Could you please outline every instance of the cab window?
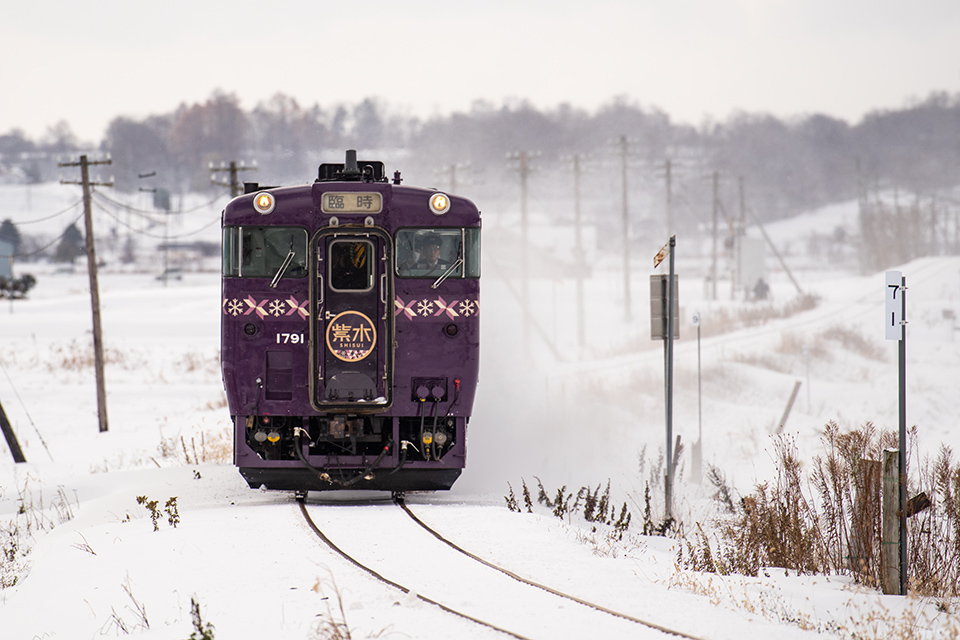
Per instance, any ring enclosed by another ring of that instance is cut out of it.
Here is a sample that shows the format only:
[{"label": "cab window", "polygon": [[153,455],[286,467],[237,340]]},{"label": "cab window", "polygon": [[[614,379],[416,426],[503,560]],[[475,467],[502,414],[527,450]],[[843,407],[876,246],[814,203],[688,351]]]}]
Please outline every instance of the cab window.
[{"label": "cab window", "polygon": [[307,274],[307,234],[305,229],[298,227],[274,226],[244,226],[240,227],[224,227],[223,232],[223,276],[265,278],[304,278]]},{"label": "cab window", "polygon": [[437,278],[449,272],[447,278],[479,278],[480,249],[479,242],[479,229],[443,228],[398,229],[396,236],[396,272],[399,277],[420,278]]}]

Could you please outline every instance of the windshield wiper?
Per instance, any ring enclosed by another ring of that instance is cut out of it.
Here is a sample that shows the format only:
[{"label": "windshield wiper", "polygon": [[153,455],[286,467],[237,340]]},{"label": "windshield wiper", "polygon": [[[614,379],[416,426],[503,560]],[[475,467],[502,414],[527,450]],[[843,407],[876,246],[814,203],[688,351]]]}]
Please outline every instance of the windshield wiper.
[{"label": "windshield wiper", "polygon": [[459,267],[463,264],[463,257],[458,257],[456,261],[429,287],[432,289],[436,289],[446,279]]},{"label": "windshield wiper", "polygon": [[463,230],[461,230],[461,240],[458,246],[458,256],[454,263],[429,287],[432,289],[438,288],[440,284],[450,276],[456,269],[464,264],[463,239]]},{"label": "windshield wiper", "polygon": [[275,288],[295,256],[295,251],[291,248],[290,250],[270,284],[270,288]]}]

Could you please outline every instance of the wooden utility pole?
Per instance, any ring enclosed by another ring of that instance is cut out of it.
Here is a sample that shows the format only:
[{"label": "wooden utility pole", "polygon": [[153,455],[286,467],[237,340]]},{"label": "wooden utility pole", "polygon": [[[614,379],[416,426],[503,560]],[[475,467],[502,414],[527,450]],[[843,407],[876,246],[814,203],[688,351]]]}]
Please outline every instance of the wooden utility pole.
[{"label": "wooden utility pole", "polygon": [[454,163],[434,172],[439,176],[449,176],[450,192],[453,194],[458,193],[458,188],[463,184],[469,184],[469,182],[462,183],[458,181],[457,173],[459,168],[469,170],[472,164],[468,163],[460,164]]},{"label": "wooden utility pole", "polygon": [[232,199],[243,194],[244,190],[243,184],[239,181],[239,171],[257,170],[256,162],[254,161],[251,165],[247,165],[242,162],[231,161],[227,166],[224,162],[218,167],[214,167],[212,161],[209,165],[209,169],[213,173],[227,172],[229,176],[229,182],[222,182],[212,178],[211,182],[216,185],[230,188]]},{"label": "wooden utility pole", "polygon": [[87,260],[93,321],[93,337],[96,375],[99,431],[104,433],[108,430],[101,321],[96,257],[92,215],[91,186],[113,186],[113,182],[91,182],[89,175],[89,165],[112,165],[111,159],[93,161],[89,161],[86,155],[81,155],[78,162],[57,163],[59,167],[72,167],[79,166],[81,170],[81,181],[61,181],[61,184],[81,184],[83,192],[83,204],[85,224],[85,247]]},{"label": "wooden utility pole", "polygon": [[629,225],[627,177],[628,141],[626,135],[621,135],[620,140],[622,191],[622,220],[624,285],[625,307],[625,315],[627,322],[632,321],[631,290],[630,281],[630,252]]},{"label": "wooden utility pole", "polygon": [[582,243],[581,194],[580,186],[581,170],[580,160],[584,157],[576,153],[572,158],[573,162],[574,174],[575,253],[576,285],[577,329],[578,345],[582,350],[585,340],[584,304],[583,283],[585,266],[584,251]]},{"label": "wooden utility pole", "polygon": [[538,154],[522,151],[508,154],[508,158],[518,160],[516,168],[519,174],[521,191],[520,195],[521,213],[520,225],[521,237],[521,271],[523,304],[527,306],[528,296],[528,255],[529,249],[528,234],[529,230],[528,199],[528,184],[529,176],[534,170],[530,164],[531,157]]},{"label": "wooden utility pole", "polygon": [[[528,255],[529,251],[528,232],[529,222],[528,217],[528,181],[530,173],[534,171],[530,164],[531,158],[539,154],[524,151],[507,154],[507,159],[519,161],[516,167],[519,174],[521,191],[521,218],[520,222],[521,238],[521,258],[520,262],[521,278],[521,303],[523,307],[525,316],[528,315],[529,305],[529,260]],[[525,350],[529,342],[529,322],[524,322],[524,338]]]},{"label": "wooden utility pole", "polygon": [[519,153],[519,174],[521,185],[521,247],[522,295],[525,305],[527,304],[528,296],[528,253],[529,249],[528,238],[529,221],[528,216],[528,180],[530,171],[529,162],[529,154],[524,151]]},{"label": "wooden utility pole", "polygon": [[718,269],[717,261],[718,255],[718,233],[719,201],[719,172],[713,171],[713,200],[712,223],[712,267],[711,276],[712,294],[711,299],[715,301],[717,298],[717,291]]},{"label": "wooden utility pole", "polygon": [[[743,286],[746,290],[746,283],[743,282],[743,239],[745,235],[746,224],[745,226],[746,211],[744,187],[744,179],[741,175],[738,180],[739,202],[739,217],[735,226],[734,248],[735,250],[735,267],[736,275],[731,286],[731,299],[734,299],[736,290],[739,286]],[[746,299],[746,293],[743,298]]]},{"label": "wooden utility pole", "polygon": [[15,463],[24,463],[26,460],[12,427],[1,404],[0,405],[0,431],[2,431]]}]

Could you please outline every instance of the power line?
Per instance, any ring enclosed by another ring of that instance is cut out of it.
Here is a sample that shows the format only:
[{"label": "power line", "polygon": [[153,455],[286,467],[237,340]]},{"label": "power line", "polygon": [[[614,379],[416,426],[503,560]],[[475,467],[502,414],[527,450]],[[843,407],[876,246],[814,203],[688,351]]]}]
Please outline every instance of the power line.
[{"label": "power line", "polygon": [[75,225],[85,215],[82,211],[65,229],[63,233],[47,244],[33,252],[27,253],[14,254],[14,258],[21,258],[32,257],[45,251],[56,243],[62,240],[71,227]]},{"label": "power line", "polygon": [[50,457],[51,461],[53,461],[53,457],[47,444],[28,410],[26,405],[22,399],[7,370],[3,364],[2,360],[0,360],[0,370],[2,370],[6,378],[18,401],[19,401],[26,416],[41,442]]},{"label": "power line", "polygon": [[98,203],[98,209],[119,224],[139,235],[159,240],[174,240],[192,236],[197,234],[207,229],[220,221],[218,217],[199,228],[192,231],[172,236],[162,236],[150,233],[146,231],[135,228]]},{"label": "power line", "polygon": [[75,208],[83,202],[82,198],[77,200],[64,209],[54,214],[39,219],[24,221],[16,221],[17,226],[28,224],[33,224],[50,220],[66,213]]},{"label": "power line", "polygon": [[[147,217],[154,215],[156,212],[137,208],[130,205],[111,198],[102,192],[94,192],[97,197],[119,208],[132,213],[137,213]],[[176,212],[178,214],[184,214],[191,213],[208,208],[218,200],[224,196],[224,194],[218,194],[209,200],[192,208]]]},{"label": "power line", "polygon": [[137,208],[131,205],[113,199],[99,192],[94,192],[96,197],[106,201],[118,208],[130,213],[137,214],[144,218],[150,219],[152,221],[157,222],[159,221],[151,217],[156,214],[156,212]]}]

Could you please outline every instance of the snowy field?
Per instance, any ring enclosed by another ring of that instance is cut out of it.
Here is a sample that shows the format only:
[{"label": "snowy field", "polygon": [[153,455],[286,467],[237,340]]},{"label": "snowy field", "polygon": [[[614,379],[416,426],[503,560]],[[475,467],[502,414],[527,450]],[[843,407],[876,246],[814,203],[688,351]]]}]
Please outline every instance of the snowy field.
[{"label": "snowy field", "polygon": [[[91,350],[91,315],[85,262],[71,273],[50,264],[17,263],[15,274],[32,273],[39,283],[26,300],[0,301],[0,398],[29,462],[17,465],[0,442],[0,528],[18,526],[22,534],[12,542],[4,536],[3,576],[17,583],[0,591],[0,635],[5,639],[135,637],[184,640],[194,632],[190,602],[196,602],[218,638],[315,638],[320,621],[344,614],[355,638],[482,638],[498,636],[380,584],[328,551],[307,527],[290,495],[249,490],[230,462],[229,423],[218,366],[220,306],[218,262],[172,258],[183,279],[157,281],[162,262],[155,250],[164,230],[99,209],[94,225],[104,237],[100,286],[106,356],[109,432],[99,434]],[[653,256],[666,239],[651,239],[635,250],[631,321],[625,320],[623,282],[617,257],[598,260],[585,283],[585,343],[577,344],[574,279],[537,273],[528,285],[528,312],[518,303],[521,281],[507,269],[510,220],[485,220],[481,384],[469,433],[468,468],[450,493],[408,497],[420,516],[463,547],[533,579],[700,638],[883,637],[902,624],[924,638],[958,637],[957,604],[880,595],[839,576],[784,576],[782,569],[756,579],[699,574],[677,568],[675,541],[630,534],[617,542],[579,517],[561,521],[546,512],[513,514],[504,507],[504,494],[539,477],[549,491],[611,482],[615,502],[628,502],[637,523],[646,482],[658,498],[660,487],[650,471],[664,447],[663,350],[649,338],[649,287]],[[785,427],[807,460],[820,453],[819,436],[828,420],[850,429],[871,422],[884,429],[897,429],[897,343],[883,341],[883,273],[860,275],[850,259],[811,259],[807,238],[812,230],[852,224],[857,209],[851,203],[770,226],[769,232],[785,253],[800,287],[820,300],[814,309],[743,328],[736,319],[761,304],[730,299],[730,281],[719,281],[719,301],[710,300],[702,275],[707,239],[677,237],[682,339],[676,344],[674,431],[689,446],[702,434],[703,460],[721,469],[743,495],[773,474],[770,444],[796,381],[802,385]],[[957,317],[960,305],[960,258],[938,257],[899,266],[908,280],[908,423],[918,425],[921,443],[911,460],[934,454],[942,442],[960,452]],[[391,535],[399,510],[375,501],[368,508],[311,493],[312,510],[334,539],[377,551],[382,562],[420,554]],[[11,218],[24,234],[45,234],[52,242],[79,213],[72,186],[0,187],[0,219]],[[198,196],[186,202],[166,234],[217,243],[220,201]],[[712,487],[693,483],[688,447],[676,493],[676,510],[686,522],[706,521],[713,513]],[[471,577],[473,597],[451,605],[498,608],[495,574]],[[426,556],[415,590],[441,600],[441,560]],[[767,256],[774,305],[784,306],[798,293],[783,270]],[[137,265],[121,265],[116,257],[127,229],[133,225],[138,241]],[[581,632],[543,628],[522,631],[535,638],[583,637]],[[698,344],[691,316],[700,312],[702,401],[698,401]],[[534,592],[528,604],[531,618],[548,613]],[[157,527],[138,495],[159,502]],[[622,637],[666,637],[638,627]],[[175,528],[166,520],[171,510],[180,518]]]}]

